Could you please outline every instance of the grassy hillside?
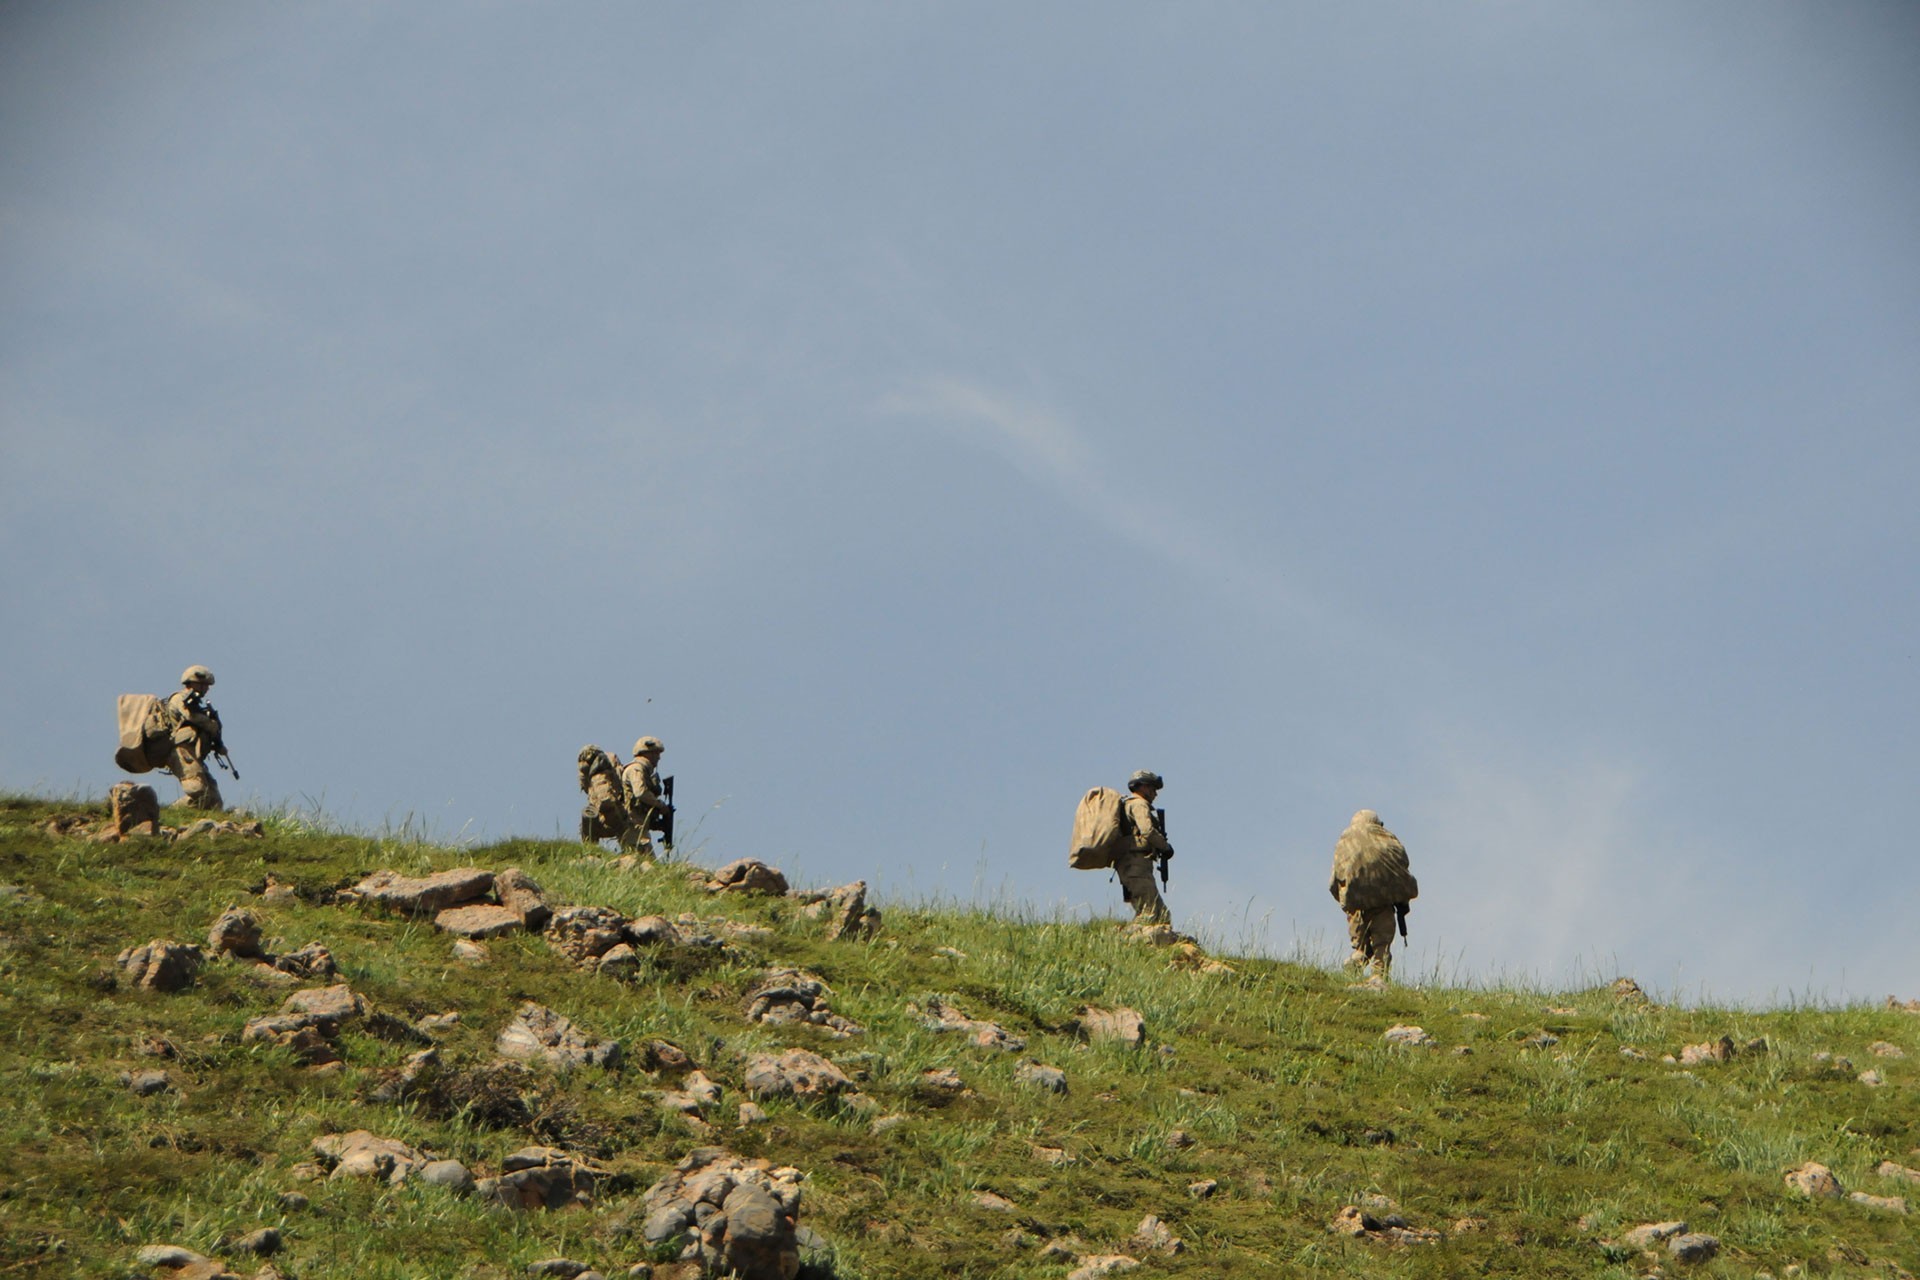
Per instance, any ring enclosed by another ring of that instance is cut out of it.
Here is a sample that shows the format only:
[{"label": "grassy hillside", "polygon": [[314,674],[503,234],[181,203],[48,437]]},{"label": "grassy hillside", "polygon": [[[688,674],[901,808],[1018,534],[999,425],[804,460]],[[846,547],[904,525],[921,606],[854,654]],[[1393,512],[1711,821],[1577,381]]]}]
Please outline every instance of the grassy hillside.
[{"label": "grassy hillside", "polygon": [[[1066,1277],[1096,1254],[1138,1258],[1134,1275],[1597,1276],[1884,1275],[1920,1271],[1914,1217],[1851,1200],[1797,1196],[1782,1178],[1808,1160],[1829,1166],[1847,1190],[1920,1201],[1920,1185],[1875,1172],[1885,1162],[1920,1168],[1920,1015],[1887,1008],[1733,1010],[1636,1007],[1600,990],[1354,989],[1345,974],[1228,955],[1229,973],[1177,967],[1172,951],[1125,941],[1114,927],[886,903],[877,938],[835,942],[789,898],[706,894],[678,863],[622,872],[574,844],[518,841],[461,850],[308,831],[269,819],[267,836],[101,844],[47,834],[48,820],[85,806],[0,800],[0,1276],[164,1276],[134,1261],[142,1245],[178,1244],[256,1273],[230,1242],[274,1226],[286,1243],[270,1264],[292,1278],[517,1277],[542,1258],[572,1257],[614,1277],[643,1262],[673,1276],[672,1250],[641,1238],[641,1194],[692,1149],[716,1145],[805,1174],[800,1225],[816,1234],[805,1277]],[[432,1037],[449,1078],[475,1080],[521,1001],[539,1001],[628,1051],[619,1068],[532,1069],[508,1099],[478,1088],[376,1100],[418,1045],[349,1026],[337,1042],[345,1067],[316,1072],[283,1047],[241,1041],[248,1018],[276,1012],[293,989],[231,959],[210,959],[182,992],[135,990],[114,957],[158,937],[204,945],[213,920],[236,905],[255,913],[274,952],[323,943],[356,993],[405,1023],[457,1011]],[[465,865],[526,870],[555,905],[606,905],[628,916],[695,914],[727,946],[649,951],[631,982],[582,972],[535,934],[490,939],[484,964],[461,963],[434,925],[334,900],[334,892],[381,868],[412,875]],[[361,1128],[493,1175],[507,1153],[532,1145],[564,1147],[611,1169],[591,1205],[515,1214],[433,1186],[305,1177],[317,1137]],[[814,1049],[856,1079],[858,1100],[763,1101],[764,1121],[738,1123],[749,1057],[792,1047]],[[799,967],[830,984],[832,1009],[865,1029],[842,1040],[815,1026],[748,1023],[744,997],[770,966]],[[724,1091],[701,1132],[659,1102],[678,1078],[647,1067],[647,1041],[676,1044]],[[1719,1239],[1718,1256],[1690,1266],[1621,1242],[1631,1228],[1672,1219]],[[916,1011],[936,997],[1027,1041],[1010,1053],[930,1030]],[[1085,1005],[1133,1008],[1145,1019],[1145,1046],[1084,1040],[1075,1023]],[[1331,1232],[1336,1214],[1352,1205],[1436,1235],[1414,1244]],[[1662,1057],[1726,1035],[1740,1048],[1732,1060],[1683,1067]],[[1041,1090],[1019,1075],[1028,1061],[1063,1069],[1068,1092]],[[1185,1246],[1172,1254],[1132,1238],[1152,1214]],[[157,1069],[172,1087],[140,1097],[122,1076]],[[1401,1047],[1382,1037],[1401,1025],[1422,1027],[1435,1044]]]}]

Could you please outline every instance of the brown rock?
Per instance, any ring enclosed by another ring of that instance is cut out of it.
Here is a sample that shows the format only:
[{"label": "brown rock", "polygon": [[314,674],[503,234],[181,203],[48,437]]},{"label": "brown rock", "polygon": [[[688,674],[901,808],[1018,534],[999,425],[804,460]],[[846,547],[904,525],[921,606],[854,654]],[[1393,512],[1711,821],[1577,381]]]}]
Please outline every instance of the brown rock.
[{"label": "brown rock", "polygon": [[828,922],[827,935],[829,940],[858,940],[874,937],[880,930],[881,912],[866,905],[867,883],[863,880],[830,891],[826,900]]},{"label": "brown rock", "polygon": [[626,919],[621,913],[605,907],[584,906],[563,910],[552,917],[545,932],[548,945],[576,963],[595,961],[605,952],[627,940]]},{"label": "brown rock", "polygon": [[270,964],[276,969],[297,978],[323,980],[337,976],[337,967],[329,949],[319,943],[310,943],[295,951],[273,957]]},{"label": "brown rock", "polygon": [[262,958],[260,924],[252,913],[243,909],[234,908],[226,911],[213,923],[207,938],[207,947],[214,955],[229,954],[244,958]]},{"label": "brown rock", "polygon": [[515,911],[521,916],[525,928],[530,932],[540,932],[550,920],[552,912],[539,885],[520,868],[510,867],[495,875],[493,887],[494,895],[499,904]]},{"label": "brown rock", "polygon": [[199,948],[165,939],[156,939],[146,944],[121,952],[115,961],[135,986],[144,990],[163,992],[176,992],[191,985],[203,958]]},{"label": "brown rock", "polygon": [[358,899],[411,915],[430,916],[448,908],[479,900],[487,896],[495,882],[493,872],[467,866],[419,878],[404,877],[393,871],[379,871],[365,878],[349,892]]},{"label": "brown rock", "polygon": [[1737,1052],[1730,1036],[1724,1035],[1717,1040],[1683,1047],[1679,1056],[1680,1065],[1698,1065],[1708,1063],[1724,1063],[1732,1060]]},{"label": "brown rock", "polygon": [[540,1059],[566,1068],[590,1064],[611,1067],[617,1066],[622,1055],[619,1042],[607,1040],[595,1041],[583,1033],[569,1020],[550,1009],[533,1002],[523,1002],[513,1020],[499,1033],[495,1048],[502,1056],[512,1059]]},{"label": "brown rock", "polygon": [[326,1135],[313,1141],[312,1149],[329,1171],[329,1178],[373,1177],[398,1185],[428,1162],[418,1151],[397,1140],[381,1138],[365,1130],[355,1130],[347,1133]]},{"label": "brown rock", "polygon": [[803,1099],[827,1096],[851,1089],[852,1081],[829,1060],[804,1050],[791,1049],[778,1056],[758,1055],[749,1062],[744,1079],[746,1092],[757,1099],[791,1095]]},{"label": "brown rock", "polygon": [[471,903],[442,910],[436,914],[434,921],[436,928],[460,937],[482,940],[521,931],[525,926],[522,914],[511,907],[484,903]]},{"label": "brown rock", "polygon": [[1146,1042],[1146,1031],[1143,1016],[1129,1008],[1106,1009],[1094,1006],[1081,1006],[1074,1026],[1078,1034],[1090,1041],[1106,1041],[1117,1042],[1130,1047],[1138,1047]]},{"label": "brown rock", "polygon": [[788,881],[778,870],[756,859],[744,858],[728,864],[717,871],[705,886],[709,892],[733,892],[783,896],[789,892]]},{"label": "brown rock", "polygon": [[1814,1162],[1809,1162],[1785,1175],[1785,1182],[1790,1188],[1810,1198],[1838,1198],[1844,1195],[1844,1189],[1828,1167]]}]

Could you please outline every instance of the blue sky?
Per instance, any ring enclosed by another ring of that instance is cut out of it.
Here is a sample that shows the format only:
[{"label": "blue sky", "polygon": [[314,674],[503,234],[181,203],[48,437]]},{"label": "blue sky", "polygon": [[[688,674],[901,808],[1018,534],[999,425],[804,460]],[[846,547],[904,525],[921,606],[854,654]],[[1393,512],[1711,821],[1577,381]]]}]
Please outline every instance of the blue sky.
[{"label": "blue sky", "polygon": [[213,667],[246,802],[311,807],[364,830],[411,822],[452,840],[571,831],[575,750],[661,735],[701,861],[761,856],[806,881],[1109,915],[1118,888],[1064,864],[1076,796],[1146,766],[1167,776],[1176,920],[1230,946],[1333,954],[1342,924],[1323,887],[1333,842],[1353,810],[1371,806],[1407,841],[1422,886],[1406,973],[1566,984],[1629,974],[1665,993],[1741,1001],[1920,997],[1920,873],[1903,837],[1916,824],[1916,402],[1920,400],[1920,12],[1905,4],[1496,4],[4,5],[0,30],[0,659],[16,674],[0,787],[100,795],[111,782],[113,695],[169,689],[189,662]]}]

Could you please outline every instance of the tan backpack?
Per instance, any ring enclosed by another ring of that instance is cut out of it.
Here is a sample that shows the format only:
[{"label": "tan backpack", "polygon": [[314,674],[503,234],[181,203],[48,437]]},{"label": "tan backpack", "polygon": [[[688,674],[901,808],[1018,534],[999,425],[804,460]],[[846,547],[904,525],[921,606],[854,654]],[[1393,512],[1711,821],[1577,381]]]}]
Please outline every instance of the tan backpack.
[{"label": "tan backpack", "polygon": [[584,793],[589,792],[592,778],[601,773],[609,777],[617,794],[622,792],[618,761],[596,745],[590,744],[581,748],[577,758],[577,772],[579,789]]},{"label": "tan backpack", "polygon": [[1111,867],[1115,853],[1121,851],[1130,834],[1124,811],[1124,797],[1116,790],[1105,787],[1094,787],[1083,796],[1076,810],[1069,853],[1069,866],[1074,869],[1095,870]]},{"label": "tan backpack", "polygon": [[116,765],[129,773],[144,773],[164,766],[168,757],[171,739],[170,727],[163,700],[151,694],[121,694],[117,703],[119,746],[115,755]]}]

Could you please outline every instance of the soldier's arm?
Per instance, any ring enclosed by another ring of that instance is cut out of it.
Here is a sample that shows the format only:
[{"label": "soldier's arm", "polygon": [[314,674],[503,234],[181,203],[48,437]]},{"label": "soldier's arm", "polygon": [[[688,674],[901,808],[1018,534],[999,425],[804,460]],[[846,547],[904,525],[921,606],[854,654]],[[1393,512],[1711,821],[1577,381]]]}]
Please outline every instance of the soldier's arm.
[{"label": "soldier's arm", "polygon": [[1153,855],[1171,853],[1171,845],[1154,824],[1152,806],[1141,796],[1136,793],[1129,793],[1125,802],[1126,811],[1132,828],[1137,850]]}]

